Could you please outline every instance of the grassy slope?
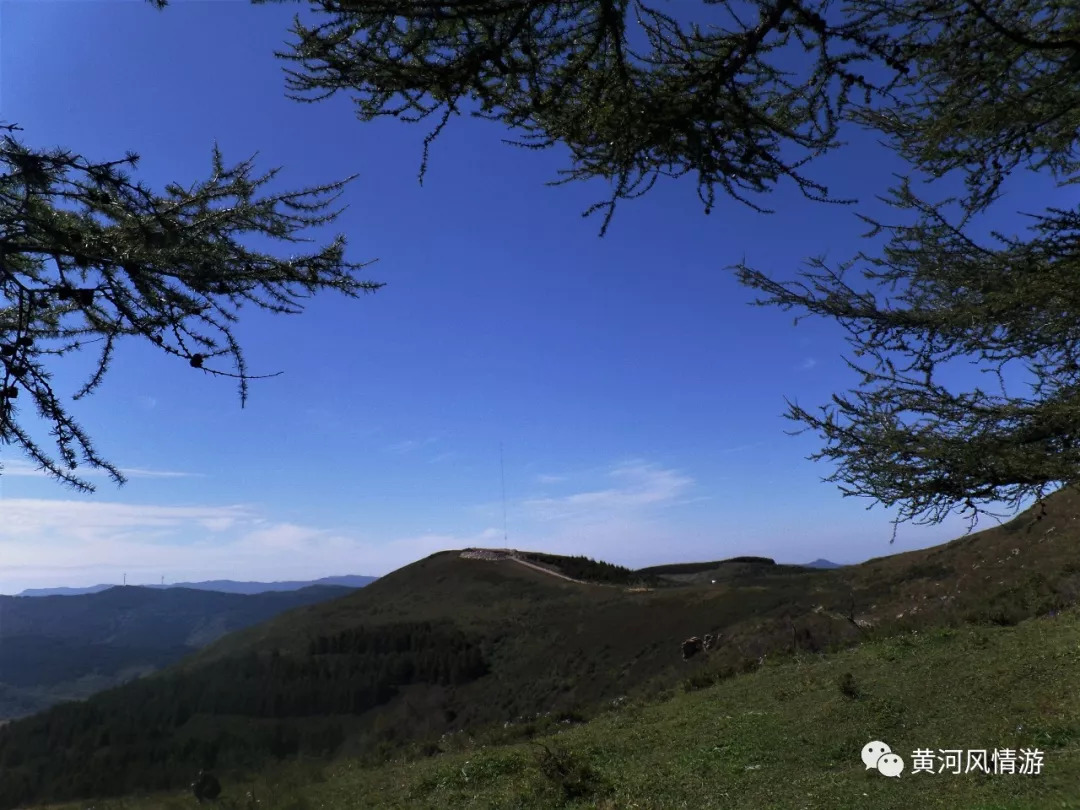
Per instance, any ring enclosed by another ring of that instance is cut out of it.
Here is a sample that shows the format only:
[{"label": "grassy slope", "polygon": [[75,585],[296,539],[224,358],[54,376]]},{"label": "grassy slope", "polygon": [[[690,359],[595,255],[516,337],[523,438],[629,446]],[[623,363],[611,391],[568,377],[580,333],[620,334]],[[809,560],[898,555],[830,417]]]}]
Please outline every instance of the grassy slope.
[{"label": "grassy slope", "polygon": [[[247,806],[239,797],[253,786],[265,810],[319,808],[537,808],[559,806],[614,808],[819,808],[823,810],[939,808],[992,810],[1078,807],[1080,797],[1080,613],[1073,609],[1057,616],[1030,620],[1014,627],[942,629],[879,640],[833,655],[795,657],[659,703],[625,706],[584,725],[539,739],[570,768],[562,777],[539,745],[521,744],[466,750],[366,770],[344,760],[322,767],[293,765],[248,785],[226,785],[223,807]],[[921,748],[1039,748],[1046,753],[1042,775],[910,774],[910,751]],[[862,745],[872,739],[883,739],[908,760],[908,770],[895,781],[864,769],[858,756]],[[162,796],[92,803],[96,810],[141,810],[189,807],[191,798]],[[863,696],[845,697],[837,683],[849,671]],[[65,810],[91,806],[85,803],[62,805]]]},{"label": "grassy slope", "polygon": [[[1007,624],[1076,602],[1080,589],[1080,491],[1064,491],[1051,496],[1043,519],[1036,508],[1003,525],[940,546],[830,571],[758,567],[709,585],[692,585],[634,592],[624,588],[570,583],[507,561],[465,560],[455,552],[439,553],[399,570],[342,599],[289,612],[268,623],[227,637],[184,662],[180,668],[198,680],[202,662],[230,659],[247,651],[275,649],[303,655],[312,631],[327,633],[357,625],[371,626],[449,617],[463,630],[476,631],[488,639],[492,674],[453,691],[412,686],[382,709],[355,719],[365,727],[356,745],[345,745],[344,753],[373,747],[379,723],[403,741],[467,727],[469,735],[485,724],[543,711],[557,712],[623,694],[650,694],[689,675],[703,684],[711,667],[757,661],[762,652],[772,657],[793,647],[813,651],[828,645],[978,620]],[[723,629],[722,645],[709,662],[682,663],[677,646],[683,637]],[[873,623],[869,631],[856,629],[846,616]],[[457,720],[441,722],[443,708],[454,708]],[[193,727],[183,734],[207,734]],[[949,746],[946,740],[926,744]]]},{"label": "grassy slope", "polygon": [[[682,670],[680,643],[689,636],[724,630],[733,658],[754,657],[789,637],[782,616],[810,610],[809,593],[831,605],[840,603],[848,588],[833,572],[801,569],[797,576],[763,571],[729,579],[715,587],[672,587],[636,593],[620,587],[571,583],[511,562],[461,559],[457,552],[443,552],[409,565],[342,599],[289,612],[268,623],[233,634],[184,661],[179,667],[197,678],[201,665],[254,651],[280,648],[283,653],[304,653],[313,628],[326,634],[358,625],[375,626],[397,622],[453,619],[456,626],[489,639],[493,675],[458,688],[453,700],[459,726],[514,718],[523,712],[564,710],[623,694],[654,680],[671,682]],[[411,728],[410,710],[430,716],[440,711],[444,695],[413,690],[409,696],[410,709],[400,700],[393,701],[386,720],[404,730]],[[837,637],[855,634],[842,622],[818,620]],[[775,624],[770,641],[758,632],[762,620]]]}]

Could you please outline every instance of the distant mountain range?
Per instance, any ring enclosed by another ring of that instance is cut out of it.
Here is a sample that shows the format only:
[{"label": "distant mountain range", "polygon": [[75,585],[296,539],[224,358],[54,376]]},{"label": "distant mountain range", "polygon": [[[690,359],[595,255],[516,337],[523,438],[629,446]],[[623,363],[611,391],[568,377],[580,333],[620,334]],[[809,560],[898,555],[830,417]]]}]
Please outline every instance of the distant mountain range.
[{"label": "distant mountain range", "polygon": [[[685,726],[686,703],[665,717],[656,701],[678,692],[710,688],[737,675],[725,707],[730,721],[760,695],[744,686],[768,658],[766,691],[783,681],[772,667],[805,667],[809,659],[859,660],[838,651],[864,643],[869,628],[875,645],[854,678],[887,695],[889,672],[876,664],[885,638],[971,623],[982,646],[998,647],[1030,618],[1077,604],[1080,552],[1080,486],[1054,493],[1010,522],[942,545],[839,566],[823,558],[799,567],[757,556],[661,565],[637,571],[585,558],[502,549],[445,550],[411,563],[360,589],[319,587],[247,596],[189,589],[116,588],[79,597],[0,598],[0,683],[0,701],[12,701],[30,691],[27,664],[36,655],[35,683],[65,680],[96,657],[98,673],[117,671],[122,648],[138,648],[173,656],[177,646],[195,650],[147,678],[126,672],[127,682],[77,701],[7,723],[0,734],[0,810],[54,803],[186,788],[199,768],[210,767],[238,786],[261,770],[259,787],[279,784],[283,766],[311,775],[325,762],[352,758],[350,779],[369,764],[405,756],[411,767],[425,757],[446,756],[442,774],[430,781],[439,801],[416,802],[419,788],[406,787],[397,806],[452,806],[475,785],[448,781],[469,753],[501,768],[480,777],[486,790],[522,778],[515,754],[490,753],[547,736],[595,716],[601,725],[590,738],[568,730],[564,750],[588,765],[592,752],[618,725],[658,728],[640,768],[654,768],[665,733]],[[823,673],[821,683],[804,681],[803,694],[819,714],[795,720],[809,736],[832,714],[863,720],[867,712],[821,708],[822,683],[829,688],[825,701],[839,706],[840,693]],[[1015,744],[1073,729],[1058,718],[1075,703],[1065,688],[1041,709],[1046,725]],[[565,801],[568,782],[554,771],[519,785]],[[856,752],[860,739],[851,724],[839,730],[843,750]],[[271,605],[281,613],[256,625],[250,606]],[[400,770],[391,777],[374,771],[368,784],[397,788]],[[1025,682],[1002,694],[1024,706]],[[598,776],[586,796],[609,790],[607,776]],[[246,627],[235,631],[235,610],[247,607]],[[748,754],[726,748],[740,773]],[[991,577],[969,573],[996,560]],[[312,603],[286,610],[284,604],[303,597]],[[978,664],[964,677],[983,684]],[[971,644],[956,654],[972,657]]]},{"label": "distant mountain range", "polygon": [[[179,588],[248,595],[270,592],[294,591],[313,586],[329,586],[351,588],[360,588],[373,582],[377,577],[356,575],[343,575],[323,578],[311,581],[292,581],[260,582],[221,580],[143,585],[137,586],[156,589],[166,589]],[[114,584],[101,584],[80,588],[59,587],[53,588],[36,588],[24,590],[17,595],[23,597],[63,596],[72,596],[98,593],[118,586]]]},{"label": "distant mountain range", "polygon": [[[184,787],[201,767],[272,773],[294,757],[310,762],[348,755],[372,761],[444,751],[454,758],[481,740],[525,741],[622,704],[705,687],[778,658],[831,651],[861,644],[869,627],[876,638],[969,622],[988,627],[1016,625],[1040,613],[1076,604],[1080,559],[1079,486],[1047,496],[1044,516],[1035,506],[1007,523],[940,546],[839,566],[824,559],[799,567],[757,557],[662,565],[636,571],[579,557],[498,549],[443,550],[333,599],[330,587],[248,596],[184,589],[116,588],[82,597],[0,598],[0,679],[15,688],[31,678],[23,669],[33,653],[41,664],[35,682],[65,679],[96,655],[101,673],[117,671],[117,647],[162,650],[200,647],[159,672],[90,697],[7,724],[0,737],[0,809]],[[280,614],[258,624],[249,611],[244,629],[224,620],[197,621],[239,607],[276,602]],[[68,649],[55,651],[29,634],[65,641]],[[969,573],[989,561],[1000,561],[989,578]],[[311,604],[286,611],[284,603],[310,594]],[[858,677],[882,690],[885,680],[874,681],[866,668]],[[20,615],[35,612],[48,622],[20,621]]]},{"label": "distant mountain range", "polygon": [[[357,587],[321,584],[297,588],[281,588],[253,594],[219,592],[210,588],[109,586],[99,592],[36,597],[0,596],[0,721],[32,714],[64,700],[77,700],[159,670],[230,633],[267,621],[285,612],[357,593]],[[342,577],[337,579],[371,581],[370,577]],[[242,587],[261,583],[223,583]],[[271,583],[278,587],[293,583]]]}]

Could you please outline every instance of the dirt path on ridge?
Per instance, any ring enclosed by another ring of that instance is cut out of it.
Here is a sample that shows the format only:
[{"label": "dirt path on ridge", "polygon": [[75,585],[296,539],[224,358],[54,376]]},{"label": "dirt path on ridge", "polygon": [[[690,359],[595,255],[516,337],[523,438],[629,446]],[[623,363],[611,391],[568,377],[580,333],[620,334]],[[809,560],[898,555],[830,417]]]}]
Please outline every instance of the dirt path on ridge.
[{"label": "dirt path on ridge", "polygon": [[567,581],[579,584],[595,584],[576,579],[544,567],[527,561],[515,556],[511,556],[507,558],[532,569]]}]

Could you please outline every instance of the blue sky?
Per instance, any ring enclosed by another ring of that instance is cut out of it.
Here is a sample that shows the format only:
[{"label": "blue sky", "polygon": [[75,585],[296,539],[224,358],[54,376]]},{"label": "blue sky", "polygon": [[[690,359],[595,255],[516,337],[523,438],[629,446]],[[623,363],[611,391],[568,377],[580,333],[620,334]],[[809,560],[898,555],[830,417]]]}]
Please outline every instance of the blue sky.
[{"label": "blue sky", "polygon": [[[300,187],[358,174],[344,198],[350,209],[323,236],[347,233],[351,260],[379,260],[364,274],[388,286],[359,300],[319,296],[301,317],[279,317],[247,309],[238,332],[252,373],[286,373],[254,384],[244,410],[230,381],[208,376],[136,342],[123,346],[102,389],[73,409],[104,455],[131,473],[123,489],[97,475],[98,493],[81,496],[43,476],[11,447],[0,453],[0,593],[57,585],[199,579],[297,579],[349,573],[380,575],[440,549],[504,544],[499,447],[503,443],[508,541],[511,546],[588,555],[632,566],[754,553],[798,563],[821,557],[850,562],[945,542],[967,528],[959,516],[931,528],[905,524],[891,547],[891,513],[819,481],[832,469],[804,458],[821,446],[815,435],[786,436],[784,395],[812,408],[858,382],[840,358],[848,351],[839,326],[748,304],[755,296],[724,269],[741,259],[779,278],[792,279],[811,254],[839,262],[870,246],[855,212],[888,213],[877,199],[904,165],[865,133],[845,132],[851,144],[808,169],[837,196],[859,197],[860,207],[814,204],[787,183],[764,201],[779,212],[765,217],[725,198],[705,217],[690,181],[663,183],[643,199],[623,204],[605,238],[579,213],[605,193],[599,186],[545,187],[565,158],[561,151],[527,152],[500,144],[507,131],[490,122],[457,120],[434,145],[425,185],[416,183],[424,125],[359,123],[345,97],[309,106],[288,100],[275,50],[286,42],[295,4],[253,7],[237,0],[178,2],[161,14],[139,1],[7,0],[0,6],[0,119],[20,124],[27,144],[67,147],[92,159],[115,159],[131,148],[142,155],[138,176],[155,187],[204,179],[215,140],[231,163],[257,152],[260,170],[282,165],[282,186]],[[1068,201],[1046,178],[1024,177],[979,227],[1021,235],[1027,226],[1016,213]],[[58,390],[74,392],[91,366],[87,356],[57,368]],[[957,193],[960,184],[941,180],[930,188],[931,200]],[[958,385],[980,378],[969,371],[955,376]]]}]

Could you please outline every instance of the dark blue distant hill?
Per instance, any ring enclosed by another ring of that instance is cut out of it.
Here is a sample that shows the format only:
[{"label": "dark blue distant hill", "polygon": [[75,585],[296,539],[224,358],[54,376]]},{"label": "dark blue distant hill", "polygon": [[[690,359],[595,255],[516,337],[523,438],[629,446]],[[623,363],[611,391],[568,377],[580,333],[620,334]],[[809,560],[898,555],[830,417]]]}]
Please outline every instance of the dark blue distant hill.
[{"label": "dark blue distant hill", "polygon": [[0,722],[38,712],[61,701],[81,699],[160,670],[228,634],[265,622],[291,610],[354,595],[354,587],[319,584],[252,594],[222,592],[210,589],[171,587],[110,586],[96,592],[79,594],[65,588],[67,595],[45,595],[37,598],[0,595]]},{"label": "dark blue distant hill", "polygon": [[[192,583],[188,582],[139,586],[158,589],[183,588],[229,593],[251,595],[260,593],[284,591],[294,591],[313,586],[332,586],[352,588],[360,588],[374,581],[377,577],[357,575],[345,575],[328,577],[312,581],[244,582],[228,580],[217,580]],[[100,584],[81,588],[72,588],[64,587],[27,589],[16,595],[33,597],[52,596],[70,596],[97,593],[117,586],[113,584]]]},{"label": "dark blue distant hill", "polygon": [[804,567],[826,569],[830,569],[844,567],[842,564],[835,563],[825,559],[820,558],[804,565]]}]

